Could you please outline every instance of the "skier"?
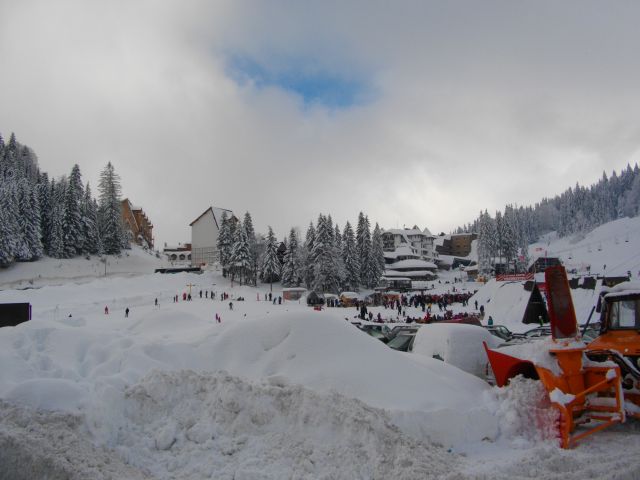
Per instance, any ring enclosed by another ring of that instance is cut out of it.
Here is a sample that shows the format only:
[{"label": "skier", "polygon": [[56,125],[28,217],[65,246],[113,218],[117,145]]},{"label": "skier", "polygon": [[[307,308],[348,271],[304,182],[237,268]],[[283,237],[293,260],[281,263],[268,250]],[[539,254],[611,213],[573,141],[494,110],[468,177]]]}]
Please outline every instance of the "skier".
[{"label": "skier", "polygon": [[493,320],[492,316],[489,316],[488,319],[488,323],[487,321],[488,326],[492,326],[493,324]]},{"label": "skier", "polygon": [[128,307],[127,307],[125,311],[125,318],[128,318],[129,312],[130,311]]},{"label": "skier", "polygon": [[109,314],[108,306],[105,306],[104,312],[106,316],[107,315]]},{"label": "skier", "polygon": [[229,302],[229,309],[232,310],[233,310],[233,302]]},{"label": "skier", "polygon": [[158,300],[159,299],[155,298],[155,305],[157,308],[158,304]]}]

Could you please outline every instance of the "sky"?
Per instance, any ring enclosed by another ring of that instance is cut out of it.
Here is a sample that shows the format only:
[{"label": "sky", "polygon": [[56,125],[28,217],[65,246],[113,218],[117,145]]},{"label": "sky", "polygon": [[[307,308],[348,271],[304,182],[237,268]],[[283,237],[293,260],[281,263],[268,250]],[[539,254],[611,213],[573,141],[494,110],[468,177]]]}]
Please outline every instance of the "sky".
[{"label": "sky", "polygon": [[363,211],[383,228],[420,227],[437,234],[474,220],[482,208],[494,212],[507,204],[530,205],[576,184],[591,185],[603,175],[640,161],[640,28],[639,2],[554,1],[328,1],[316,2],[274,1],[30,0],[0,0],[0,132],[6,139],[11,132],[36,151],[41,169],[56,177],[69,173],[75,162],[95,190],[99,173],[110,160],[121,178],[124,196],[143,208],[154,225],[156,246],[191,241],[189,224],[211,205],[232,210],[241,216],[249,210],[259,233],[271,226],[281,239],[294,226],[302,230],[321,213],[328,214],[342,227]]}]

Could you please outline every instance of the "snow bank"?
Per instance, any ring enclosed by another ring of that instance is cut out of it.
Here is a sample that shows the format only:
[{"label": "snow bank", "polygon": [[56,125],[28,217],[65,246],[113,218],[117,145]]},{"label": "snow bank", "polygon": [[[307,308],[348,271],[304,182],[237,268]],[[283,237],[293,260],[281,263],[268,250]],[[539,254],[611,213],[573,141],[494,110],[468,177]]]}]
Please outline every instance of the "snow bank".
[{"label": "snow bank", "polygon": [[153,372],[126,390],[123,416],[116,426],[109,417],[99,427],[117,431],[116,440],[111,446],[128,462],[158,479],[180,478],[185,479],[215,478],[220,479],[279,479],[286,478],[317,479],[390,478],[406,479],[442,477],[455,467],[459,460],[440,447],[415,441],[395,428],[385,412],[337,394],[318,394],[299,386],[288,385],[279,378],[272,378],[261,384],[251,384],[223,373],[201,375],[191,371],[169,372]]},{"label": "snow bank", "polygon": [[[472,377],[460,377],[454,367],[443,368],[435,360],[428,364],[416,362],[364,334],[340,317],[347,309],[330,309],[318,313],[296,302],[288,302],[285,307],[257,301],[235,302],[234,311],[225,310],[227,303],[196,298],[193,302],[163,303],[161,308],[153,308],[153,298],[161,288],[172,294],[177,286],[191,283],[191,275],[173,276],[150,275],[137,279],[108,279],[75,286],[51,287],[18,293],[32,297],[36,318],[17,327],[0,331],[0,397],[37,408],[74,412],[118,409],[122,390],[155,369],[167,371],[186,369],[202,372],[225,370],[236,376],[258,382],[268,377],[277,376],[320,393],[335,392],[387,410],[404,425],[419,424],[410,432],[443,444],[451,445],[493,436],[496,431],[496,421],[484,405],[479,405],[473,400],[491,387]],[[443,421],[460,422],[460,411],[471,412],[469,423],[481,418],[481,428],[440,429]],[[52,318],[50,304],[55,301],[74,311],[74,317]],[[134,301],[139,303],[126,319],[120,310]],[[107,298],[112,297],[112,315],[103,315],[102,310]],[[405,421],[410,412],[419,412],[413,422]],[[218,311],[224,321],[218,325],[213,319]],[[198,276],[201,283],[207,282],[206,276]]]}]

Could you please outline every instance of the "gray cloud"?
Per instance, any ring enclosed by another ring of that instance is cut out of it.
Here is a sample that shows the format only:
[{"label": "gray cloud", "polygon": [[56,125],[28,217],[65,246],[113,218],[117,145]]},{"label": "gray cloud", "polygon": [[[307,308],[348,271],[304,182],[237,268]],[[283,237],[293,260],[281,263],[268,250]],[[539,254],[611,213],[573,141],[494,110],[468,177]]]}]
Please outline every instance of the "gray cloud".
[{"label": "gray cloud", "polygon": [[[76,161],[94,186],[106,161],[112,161],[123,180],[124,194],[143,206],[154,223],[158,241],[188,241],[188,224],[210,204],[252,213],[259,231],[271,224],[282,238],[290,226],[305,226],[321,212],[330,213],[341,225],[362,210],[385,227],[419,224],[438,232],[472,220],[481,208],[498,209],[508,202],[529,204],[579,182],[588,184],[597,180],[603,170],[618,169],[640,158],[639,64],[634,60],[640,41],[634,20],[640,12],[636,3],[562,2],[404,2],[391,5],[387,2],[226,2],[76,1],[50,2],[42,1],[0,3],[0,133],[13,131],[39,154],[41,167],[55,176],[67,173]],[[306,58],[320,69],[366,80],[377,95],[367,103],[340,110],[304,104],[298,95],[276,86],[261,88],[232,80],[225,63],[231,53],[274,65],[295,58]]]}]

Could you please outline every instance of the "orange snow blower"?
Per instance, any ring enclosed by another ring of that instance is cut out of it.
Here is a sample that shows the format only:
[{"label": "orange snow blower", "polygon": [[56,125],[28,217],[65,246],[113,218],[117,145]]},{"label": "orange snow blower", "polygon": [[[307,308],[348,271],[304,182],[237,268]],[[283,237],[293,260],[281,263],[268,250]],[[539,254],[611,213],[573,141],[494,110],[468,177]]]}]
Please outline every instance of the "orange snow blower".
[{"label": "orange snow blower", "polygon": [[552,341],[538,343],[540,351],[536,352],[535,358],[520,358],[485,347],[495,378],[497,387],[506,385],[511,377],[521,374],[528,378],[540,379],[549,395],[552,404],[559,412],[558,428],[561,448],[569,448],[585,437],[616,423],[623,423],[628,415],[640,418],[640,305],[640,290],[633,291],[621,285],[616,289],[604,291],[599,303],[601,314],[601,334],[588,346],[581,340],[565,269],[561,266],[546,268],[545,277],[552,335]]}]

